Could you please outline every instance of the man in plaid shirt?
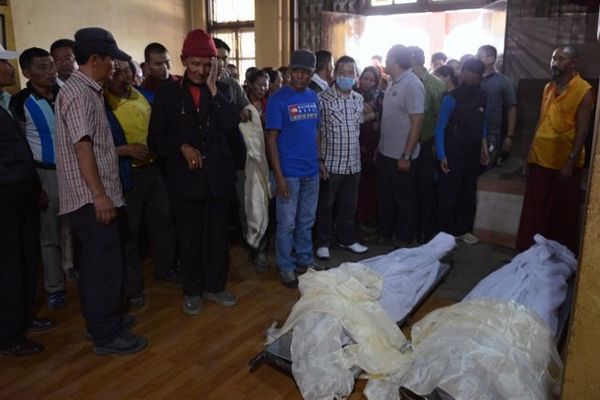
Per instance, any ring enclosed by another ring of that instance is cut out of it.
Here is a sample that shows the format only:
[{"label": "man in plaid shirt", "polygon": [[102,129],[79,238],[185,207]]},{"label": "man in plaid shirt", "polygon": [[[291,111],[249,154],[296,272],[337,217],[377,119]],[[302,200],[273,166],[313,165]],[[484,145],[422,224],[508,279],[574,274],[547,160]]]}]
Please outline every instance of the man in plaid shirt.
[{"label": "man in plaid shirt", "polygon": [[329,250],[332,240],[332,212],[335,205],[336,233],[339,246],[357,253],[364,253],[369,249],[358,242],[355,224],[355,216],[361,167],[359,137],[361,124],[363,120],[363,97],[352,89],[358,76],[355,60],[345,55],[336,62],[334,72],[336,81],[333,86],[319,95],[321,150],[320,168],[322,181],[316,220],[316,235],[317,257],[323,259],[330,258]]}]

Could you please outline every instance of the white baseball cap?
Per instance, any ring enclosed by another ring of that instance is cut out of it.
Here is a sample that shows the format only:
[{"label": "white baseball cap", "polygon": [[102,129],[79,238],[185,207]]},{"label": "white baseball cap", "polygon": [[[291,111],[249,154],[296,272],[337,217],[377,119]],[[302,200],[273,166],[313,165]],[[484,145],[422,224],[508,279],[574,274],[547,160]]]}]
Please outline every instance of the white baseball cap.
[{"label": "white baseball cap", "polygon": [[15,51],[6,51],[2,45],[0,45],[0,60],[12,60],[16,59],[19,55],[19,53]]}]

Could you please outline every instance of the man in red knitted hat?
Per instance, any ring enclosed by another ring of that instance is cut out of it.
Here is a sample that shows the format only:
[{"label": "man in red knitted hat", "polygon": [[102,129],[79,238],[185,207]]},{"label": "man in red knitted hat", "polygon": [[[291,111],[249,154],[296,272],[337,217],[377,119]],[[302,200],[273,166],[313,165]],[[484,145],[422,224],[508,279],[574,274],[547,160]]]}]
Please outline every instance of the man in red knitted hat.
[{"label": "man in red knitted hat", "polygon": [[164,159],[167,183],[170,194],[172,209],[175,219],[183,272],[184,314],[195,315],[200,312],[202,296],[223,306],[234,306],[237,301],[236,297],[225,289],[228,270],[228,241],[226,227],[228,216],[229,197],[235,181],[235,170],[227,135],[234,134],[241,118],[230,98],[227,85],[217,81],[217,51],[212,37],[201,29],[190,31],[184,41],[180,59],[186,70],[182,80],[164,85],[157,90],[150,121],[148,143],[151,149]]}]

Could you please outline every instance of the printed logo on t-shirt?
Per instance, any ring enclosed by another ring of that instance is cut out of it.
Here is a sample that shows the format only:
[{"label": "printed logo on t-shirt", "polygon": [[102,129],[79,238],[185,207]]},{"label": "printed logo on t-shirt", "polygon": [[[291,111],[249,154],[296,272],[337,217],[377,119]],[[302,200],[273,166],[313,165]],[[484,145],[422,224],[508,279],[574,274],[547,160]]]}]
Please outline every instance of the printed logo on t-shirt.
[{"label": "printed logo on t-shirt", "polygon": [[289,117],[290,121],[296,121],[308,119],[318,119],[318,111],[316,103],[312,103],[293,104],[288,106]]}]

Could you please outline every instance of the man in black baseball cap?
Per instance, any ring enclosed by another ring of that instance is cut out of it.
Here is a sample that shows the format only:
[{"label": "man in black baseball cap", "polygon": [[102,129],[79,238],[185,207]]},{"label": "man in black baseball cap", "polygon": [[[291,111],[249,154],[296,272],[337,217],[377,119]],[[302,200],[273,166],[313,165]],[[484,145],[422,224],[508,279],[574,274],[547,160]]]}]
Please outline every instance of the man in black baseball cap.
[{"label": "man in black baseball cap", "polygon": [[103,28],[93,27],[83,28],[75,32],[75,53],[100,54],[109,56],[114,59],[125,61],[131,60],[130,56],[118,48],[117,44],[112,34]]},{"label": "man in black baseball cap", "polygon": [[293,288],[298,286],[297,274],[310,268],[318,269],[314,262],[311,231],[315,220],[319,189],[319,154],[318,131],[319,117],[318,98],[316,92],[308,87],[315,69],[316,58],[313,52],[302,49],[294,51],[291,55],[289,67],[291,80],[289,85],[285,86],[270,96],[267,105],[266,138],[266,149],[275,179],[276,205],[277,212],[276,245],[276,260],[282,282],[285,286]]},{"label": "man in black baseball cap", "polygon": [[75,267],[80,273],[79,285],[83,315],[85,316],[87,330],[94,343],[93,351],[97,354],[131,354],[141,350],[148,345],[147,339],[130,333],[129,328],[136,322],[135,317],[122,314],[120,308],[121,292],[123,284],[123,263],[119,229],[119,209],[124,209],[125,204],[119,177],[118,160],[104,107],[102,88],[104,83],[114,72],[114,59],[129,61],[129,56],[118,48],[113,36],[106,30],[99,28],[85,28],[76,32],[74,53],[80,68],[74,71],[59,92],[55,106],[56,122],[56,166],[59,190],[59,214],[68,216],[75,245]]},{"label": "man in black baseball cap", "polygon": [[295,51],[291,54],[291,58],[289,66],[289,70],[296,69],[300,69],[305,70],[312,74],[315,70],[316,66],[316,58],[315,54],[308,50],[304,49],[300,49]]}]

